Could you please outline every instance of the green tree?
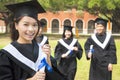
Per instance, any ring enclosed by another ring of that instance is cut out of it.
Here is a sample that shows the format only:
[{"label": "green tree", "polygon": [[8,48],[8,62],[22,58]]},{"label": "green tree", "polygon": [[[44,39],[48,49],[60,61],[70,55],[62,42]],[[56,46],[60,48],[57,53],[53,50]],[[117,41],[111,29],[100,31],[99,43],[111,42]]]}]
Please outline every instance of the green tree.
[{"label": "green tree", "polygon": [[113,33],[117,33],[120,32],[120,13],[119,15],[120,11],[120,1],[118,0],[85,0],[86,2],[86,3],[83,8],[85,10],[91,13],[104,18],[108,18],[107,19],[112,21],[113,25],[112,26],[114,27],[112,28],[113,30],[112,29]]},{"label": "green tree", "polygon": [[0,20],[3,20],[5,22],[5,26],[7,26],[6,29],[6,33],[10,32],[9,31],[9,27],[8,26],[12,18],[11,19],[11,14],[5,7],[5,5],[10,4],[17,3],[18,2],[22,2],[26,0],[0,0]]},{"label": "green tree", "polygon": [[[92,14],[105,18],[112,21],[113,28],[112,29],[114,30],[111,30],[115,33],[116,33],[120,32],[120,13],[119,15],[120,11],[120,1],[118,0],[38,0],[40,3],[45,9],[45,10],[55,12],[57,11],[70,9],[74,7],[78,9],[76,10],[81,10],[85,11],[83,10],[87,11]],[[10,20],[9,18],[8,20],[9,14],[10,16],[9,12],[7,12],[4,6],[4,5],[8,3],[12,3],[25,1],[27,0],[0,0],[0,12],[2,13],[2,17],[0,18],[1,20],[5,20],[6,25],[8,25],[8,23]]]},{"label": "green tree", "polygon": [[120,11],[120,1],[118,0],[41,0],[39,1],[43,2],[44,5],[46,9],[46,10],[55,11],[64,10],[71,9],[73,7],[77,8],[77,10],[81,10],[85,11],[83,10],[87,11],[92,14],[105,18],[112,21],[113,25],[112,24],[113,28],[112,29],[113,33],[117,33],[120,32],[120,13],[119,15]]}]

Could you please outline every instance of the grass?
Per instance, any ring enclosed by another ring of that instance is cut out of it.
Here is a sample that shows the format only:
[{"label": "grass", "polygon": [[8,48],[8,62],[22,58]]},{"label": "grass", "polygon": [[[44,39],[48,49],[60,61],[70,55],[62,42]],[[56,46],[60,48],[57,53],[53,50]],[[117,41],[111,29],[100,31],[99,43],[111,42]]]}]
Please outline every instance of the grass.
[{"label": "grass", "polygon": [[[78,63],[77,67],[77,71],[76,75],[75,80],[88,80],[89,72],[89,70],[90,62],[86,60],[85,53],[83,53],[83,56],[80,61],[79,59],[77,62]],[[112,78],[114,78],[111,80],[120,80],[120,45],[118,44],[120,41],[119,39],[117,39],[115,40],[116,44],[117,52],[117,57],[118,61],[117,65],[114,65],[113,70],[113,74]],[[10,41],[9,37],[4,36],[6,37],[2,36],[2,38],[0,35],[0,49],[9,43],[10,43]],[[49,39],[50,44],[52,48],[52,54],[53,56],[55,45],[57,44],[57,40]],[[79,39],[79,41],[83,48],[86,39]]]}]

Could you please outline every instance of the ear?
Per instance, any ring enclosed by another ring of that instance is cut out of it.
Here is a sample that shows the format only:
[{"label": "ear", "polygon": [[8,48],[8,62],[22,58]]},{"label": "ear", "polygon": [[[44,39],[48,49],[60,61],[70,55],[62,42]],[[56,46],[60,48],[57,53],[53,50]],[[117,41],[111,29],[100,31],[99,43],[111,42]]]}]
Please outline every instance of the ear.
[{"label": "ear", "polygon": [[15,23],[15,29],[18,30],[18,25],[19,24]]}]

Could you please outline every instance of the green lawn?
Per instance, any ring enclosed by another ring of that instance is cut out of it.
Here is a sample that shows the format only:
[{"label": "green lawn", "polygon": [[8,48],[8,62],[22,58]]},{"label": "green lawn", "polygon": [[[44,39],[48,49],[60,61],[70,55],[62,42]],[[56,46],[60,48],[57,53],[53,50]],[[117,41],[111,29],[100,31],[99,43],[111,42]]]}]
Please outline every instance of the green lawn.
[{"label": "green lawn", "polygon": [[[77,61],[78,65],[77,68],[77,72],[75,80],[88,80],[89,72],[90,61],[87,61],[85,55],[85,53],[83,53],[83,55],[82,59]],[[113,72],[113,78],[112,76],[113,79],[111,80],[120,80],[120,44],[118,44],[120,41],[120,40],[116,39],[118,40],[115,40],[117,49],[117,55],[118,61],[117,65],[114,65]],[[53,49],[54,50],[57,40],[50,40],[50,45],[52,46],[52,50],[54,53]],[[79,41],[83,48],[86,39],[79,39]]]},{"label": "green lawn", "polygon": [[[83,53],[83,56],[81,60],[78,60],[77,72],[75,80],[88,80],[89,69],[90,63],[90,62],[86,60],[85,53]],[[113,80],[120,80],[120,44],[118,44],[120,41],[120,40],[116,39],[118,40],[115,40],[117,49],[117,53],[118,63],[117,65],[114,65],[113,72]],[[10,42],[10,39],[7,37],[0,37],[0,48],[4,47],[6,45]],[[49,39],[50,44],[52,48],[52,54],[53,56],[54,49],[57,42],[57,40]],[[79,41],[83,48],[84,43],[86,39],[79,39]]]}]

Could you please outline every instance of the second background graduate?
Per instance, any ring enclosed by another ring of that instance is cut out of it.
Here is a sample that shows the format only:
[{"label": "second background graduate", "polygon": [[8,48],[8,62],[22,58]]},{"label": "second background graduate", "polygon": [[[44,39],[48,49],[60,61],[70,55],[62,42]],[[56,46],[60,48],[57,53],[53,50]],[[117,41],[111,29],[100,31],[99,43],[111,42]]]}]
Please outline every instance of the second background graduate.
[{"label": "second background graduate", "polygon": [[81,59],[83,51],[83,50],[77,39],[76,39],[73,37],[72,26],[64,26],[64,31],[62,37],[63,38],[59,40],[57,46],[56,44],[55,53],[55,57],[57,61],[58,65],[58,68],[61,72],[63,74],[66,76],[67,80],[74,80],[77,68],[77,59],[75,58]]}]

